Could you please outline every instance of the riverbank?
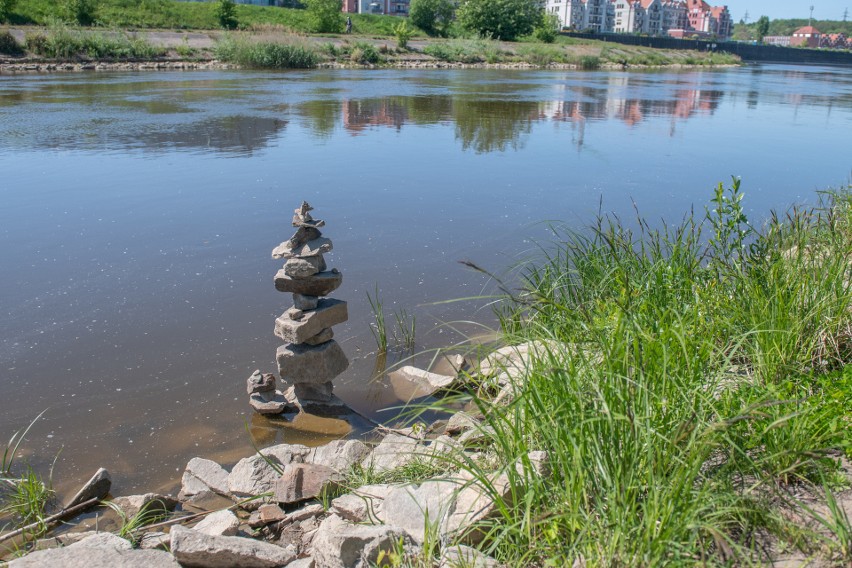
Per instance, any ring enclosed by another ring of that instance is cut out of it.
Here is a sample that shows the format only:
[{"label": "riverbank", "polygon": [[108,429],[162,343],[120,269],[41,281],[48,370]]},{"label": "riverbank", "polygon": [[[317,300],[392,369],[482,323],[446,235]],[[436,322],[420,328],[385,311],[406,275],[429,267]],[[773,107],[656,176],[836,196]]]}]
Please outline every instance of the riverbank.
[{"label": "riverbank", "polygon": [[503,42],[479,39],[412,39],[402,48],[394,39],[369,36],[302,36],[274,30],[226,33],[216,31],[198,32],[95,30],[60,27],[56,28],[11,28],[4,31],[10,39],[4,55],[0,54],[0,73],[71,71],[224,68],[231,64],[246,68],[378,67],[401,68],[495,68],[624,69],[718,67],[740,64],[740,60],[727,54],[655,49],[633,46],[615,46],[606,42],[586,40],[552,44]]},{"label": "riverbank", "polygon": [[[526,267],[520,288],[506,286],[499,306],[502,349],[447,358],[453,373],[439,375],[405,367],[397,371],[427,393],[442,393],[430,408],[466,407],[448,420],[380,430],[373,449],[357,440],[333,442],[313,449],[293,444],[276,445],[238,462],[230,471],[206,459],[193,459],[183,472],[181,502],[210,511],[210,519],[190,529],[173,527],[169,535],[127,524],[146,502],[161,504],[158,521],[178,502],[166,496],[135,496],[116,501],[124,513],[117,529],[142,549],[100,537],[31,558],[57,562],[98,553],[152,559],[146,548],[169,548],[154,558],[164,566],[204,564],[204,549],[245,559],[270,554],[270,565],[334,567],[382,564],[426,567],[471,565],[452,556],[462,554],[488,566],[629,566],[769,564],[841,566],[852,562],[852,482],[850,421],[852,408],[852,188],[826,195],[817,208],[792,210],[757,229],[746,216],[738,179],[728,189],[719,184],[704,216],[691,214],[678,225],[656,230],[641,220],[636,233],[616,219],[601,218],[584,231],[558,232],[553,249]],[[199,519],[179,516],[168,523],[195,523]]]}]

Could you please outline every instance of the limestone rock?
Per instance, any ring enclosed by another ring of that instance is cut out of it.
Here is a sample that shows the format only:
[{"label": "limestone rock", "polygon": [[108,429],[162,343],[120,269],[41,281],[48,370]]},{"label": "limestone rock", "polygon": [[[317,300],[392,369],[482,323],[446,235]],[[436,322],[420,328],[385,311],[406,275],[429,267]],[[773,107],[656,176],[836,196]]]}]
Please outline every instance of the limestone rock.
[{"label": "limestone rock", "polygon": [[285,258],[302,258],[314,256],[330,252],[333,247],[332,241],[324,237],[319,237],[300,245],[294,246],[289,240],[282,243],[272,251],[272,258],[276,259]]},{"label": "limestone rock", "polygon": [[447,518],[452,512],[459,486],[454,482],[447,480],[428,480],[419,485],[410,484],[397,487],[390,491],[383,503],[384,520],[387,524],[399,527],[407,533],[415,543],[422,544],[429,536],[437,531],[438,537],[446,534]]},{"label": "limestone rock", "polygon": [[445,525],[448,534],[464,534],[467,541],[473,543],[479,542],[484,535],[478,531],[470,530],[475,524],[492,517],[497,511],[499,506],[498,499],[506,503],[511,503],[512,488],[507,475],[492,476],[489,482],[489,487],[483,487],[469,472],[463,471],[456,476],[457,481],[463,485],[456,495],[455,503]]},{"label": "limestone rock", "polygon": [[384,521],[384,501],[388,494],[393,490],[394,486],[387,484],[376,484],[372,485],[364,485],[349,493],[341,496],[333,500],[331,510],[344,519],[356,523],[366,523],[377,524]]},{"label": "limestone rock", "polygon": [[322,384],[330,381],[347,369],[349,363],[345,354],[336,341],[332,340],[317,346],[309,346],[294,344],[281,345],[277,351],[277,361],[279,370],[282,377],[293,383],[305,383]]},{"label": "limestone rock", "polygon": [[527,371],[533,358],[543,358],[556,347],[554,343],[546,341],[532,341],[525,343],[501,348],[488,355],[478,366],[478,373],[485,378],[492,378],[499,385],[504,387],[511,386],[518,386],[518,381]]},{"label": "limestone rock", "polygon": [[99,468],[93,476],[69,501],[64,508],[70,508],[93,498],[104,499],[108,494],[111,487],[111,477],[108,471],[103,468]]},{"label": "limestone rock", "polygon": [[303,383],[297,383],[285,393],[285,397],[292,403],[308,411],[312,403],[328,404],[330,405],[335,398],[333,394],[333,383],[329,382],[319,384]]},{"label": "limestone rock", "polygon": [[388,434],[374,450],[371,454],[362,460],[362,467],[366,470],[371,470],[377,473],[393,470],[412,461],[423,455],[425,447],[420,440],[394,434]]},{"label": "limestone rock", "polygon": [[475,417],[468,413],[460,410],[449,419],[445,428],[445,433],[449,435],[453,435],[461,433],[465,431],[477,428],[480,423]]},{"label": "limestone rock", "polygon": [[221,495],[229,496],[228,485],[228,472],[219,464],[211,460],[195,457],[188,462],[182,477],[182,486],[179,497],[183,500],[209,489]]},{"label": "limestone rock", "polygon": [[138,548],[145,550],[162,550],[167,551],[170,543],[170,534],[157,531],[152,531],[143,534],[139,539],[138,544]]},{"label": "limestone rock", "polygon": [[174,557],[182,566],[212,568],[229,568],[237,566],[244,568],[272,568],[288,564],[297,558],[293,548],[285,548],[254,539],[230,536],[211,536],[178,525],[171,528],[171,550]]},{"label": "limestone rock", "polygon": [[361,462],[370,451],[369,447],[359,440],[336,440],[322,446],[312,448],[305,459],[305,463],[310,463],[322,465],[329,467],[340,473],[344,474],[354,465]]},{"label": "limestone rock", "polygon": [[444,550],[442,553],[439,568],[500,568],[503,566],[497,560],[473,548],[463,545],[457,545]]},{"label": "limestone rock", "polygon": [[179,501],[170,496],[152,493],[147,493],[142,495],[137,495],[118,497],[112,500],[113,505],[118,506],[127,517],[133,517],[144,508],[151,513],[160,513],[164,514],[174,510]]},{"label": "limestone rock", "polygon": [[99,533],[65,547],[38,551],[9,562],[9,568],[37,568],[58,566],[64,568],[180,568],[179,564],[169,553],[157,550],[134,550],[128,541],[110,533]]},{"label": "limestone rock", "polygon": [[440,390],[449,388],[455,381],[455,377],[437,374],[411,366],[404,366],[388,374],[395,393],[400,398],[407,401],[412,399],[430,395]]},{"label": "limestone rock", "polygon": [[269,391],[267,392],[260,392],[252,393],[249,400],[249,404],[254,410],[260,414],[269,415],[280,414],[288,409],[289,403],[284,394],[279,391]]},{"label": "limestone rock", "polygon": [[272,373],[262,374],[259,370],[255,370],[247,380],[247,393],[250,394],[271,391],[275,391],[275,377]]},{"label": "limestone rock", "polygon": [[[238,498],[243,498],[253,496],[272,491],[279,475],[261,455],[253,455],[238,462],[234,467],[228,477],[228,491]],[[260,452],[281,469],[291,463],[302,463],[310,448],[300,445],[283,444],[264,449]],[[263,503],[255,501],[257,508]]]},{"label": "limestone rock", "polygon": [[319,272],[325,271],[327,267],[322,255],[318,255],[304,258],[292,258],[288,260],[284,266],[284,271],[287,276],[296,279],[302,279],[310,277]]},{"label": "limestone rock", "polygon": [[515,468],[518,474],[523,477],[528,469],[537,476],[542,477],[549,477],[551,473],[550,461],[548,452],[539,450],[529,452],[526,457],[526,460],[519,458],[515,464]]},{"label": "limestone rock", "polygon": [[298,344],[316,336],[325,329],[348,320],[347,302],[333,299],[324,299],[319,301],[316,310],[301,313],[301,318],[297,320],[290,318],[286,313],[276,319],[274,331],[275,335],[287,342]]},{"label": "limestone rock", "polygon": [[326,296],[339,287],[342,282],[342,274],[335,270],[320,272],[307,278],[295,279],[287,275],[283,268],[276,273],[274,281],[276,289],[282,292],[289,292],[306,296]]},{"label": "limestone rock", "polygon": [[285,567],[286,568],[315,568],[316,566],[314,559],[310,557],[307,557],[296,560]]},{"label": "limestone rock", "polygon": [[301,310],[305,311],[309,311],[317,308],[319,297],[307,295],[297,294],[293,294],[294,307]]},{"label": "limestone rock", "polygon": [[279,503],[290,504],[319,497],[335,490],[343,481],[343,475],[330,467],[316,464],[291,464],[286,467],[283,473],[276,483],[274,493],[274,500]]},{"label": "limestone rock", "polygon": [[312,346],[321,344],[331,340],[334,336],[333,330],[330,328],[325,328],[316,335],[304,340],[304,343]]},{"label": "limestone rock", "polygon": [[321,233],[315,225],[305,222],[301,222],[297,225],[294,225],[298,228],[291,238],[286,241],[286,246],[291,250],[301,247],[307,242],[312,241],[321,237]]},{"label": "limestone rock", "polygon": [[408,540],[407,535],[395,527],[383,526],[368,526],[351,524],[333,514],[322,522],[313,541],[313,557],[318,567],[325,568],[365,568],[376,565],[381,551],[392,552],[400,540],[405,544]]},{"label": "limestone rock", "polygon": [[209,514],[191,528],[194,530],[207,535],[216,536],[233,536],[237,534],[239,528],[240,522],[236,515],[229,510],[225,509]]}]

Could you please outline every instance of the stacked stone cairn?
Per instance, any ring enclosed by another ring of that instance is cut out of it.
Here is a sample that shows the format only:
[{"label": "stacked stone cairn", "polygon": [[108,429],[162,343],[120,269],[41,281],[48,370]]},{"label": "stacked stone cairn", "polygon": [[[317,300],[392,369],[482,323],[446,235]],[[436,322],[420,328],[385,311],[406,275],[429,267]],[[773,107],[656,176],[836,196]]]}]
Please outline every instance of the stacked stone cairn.
[{"label": "stacked stone cairn", "polygon": [[275,390],[275,376],[257,371],[247,380],[251,406],[262,414],[275,414],[295,410],[326,412],[346,407],[333,393],[333,379],[347,369],[349,363],[339,344],[333,340],[332,326],[348,320],[347,302],[326,297],[342,284],[342,274],[336,269],[327,270],[323,254],[332,251],[332,241],[323,236],[319,229],[325,225],[325,221],[313,219],[309,212],[314,209],[305,201],[295,212],[292,223],[296,230],[295,234],[272,251],[273,259],[286,259],[284,266],[275,276],[275,286],[278,291],[292,293],[293,303],[275,322],[274,334],[287,343],[277,349],[277,362],[281,379],[291,385],[284,393]]}]

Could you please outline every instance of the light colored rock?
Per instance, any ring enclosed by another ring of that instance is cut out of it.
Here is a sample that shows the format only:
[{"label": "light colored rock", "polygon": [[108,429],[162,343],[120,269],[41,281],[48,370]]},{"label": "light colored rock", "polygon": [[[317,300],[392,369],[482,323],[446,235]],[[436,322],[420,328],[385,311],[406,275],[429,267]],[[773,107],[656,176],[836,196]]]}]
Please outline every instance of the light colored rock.
[{"label": "light colored rock", "polygon": [[378,473],[392,470],[407,464],[421,457],[424,453],[425,445],[419,440],[394,434],[388,434],[375,449],[372,453],[362,460],[362,468]]},{"label": "light colored rock", "polygon": [[250,394],[249,404],[258,414],[269,415],[281,414],[287,410],[290,404],[284,394],[279,391],[270,391],[266,392],[258,392]]},{"label": "light colored rock", "polygon": [[117,497],[112,500],[113,505],[118,506],[128,518],[134,516],[144,508],[152,514],[161,513],[166,513],[174,510],[179,501],[170,496],[152,493],[147,493],[142,495],[137,495]]},{"label": "light colored rock", "polygon": [[473,548],[463,545],[458,545],[445,549],[442,553],[439,568],[500,568],[503,566],[497,560]]},{"label": "light colored rock", "polygon": [[310,241],[300,246],[293,247],[290,241],[286,241],[282,243],[272,251],[272,258],[276,259],[285,258],[289,259],[294,257],[303,258],[320,255],[329,252],[333,249],[333,244],[331,240],[325,237],[321,237]]},{"label": "light colored rock", "polygon": [[484,536],[480,531],[470,530],[475,524],[492,517],[503,503],[510,503],[512,495],[508,475],[491,476],[489,487],[483,487],[469,472],[463,471],[454,476],[459,483],[463,484],[462,488],[458,491],[452,511],[448,516],[445,527],[448,534],[463,534],[468,543],[478,543]]},{"label": "light colored rock", "polygon": [[533,359],[542,359],[558,347],[553,341],[531,341],[522,344],[500,348],[487,356],[474,370],[484,378],[493,380],[503,388],[520,386],[519,381],[528,370]]},{"label": "light colored rock", "polygon": [[344,322],[348,320],[347,302],[334,299],[324,299],[319,301],[317,309],[306,312],[302,312],[300,320],[293,319],[286,313],[275,320],[274,332],[276,336],[287,342],[298,344],[303,343],[308,339],[315,337],[325,329]]},{"label": "light colored rock", "polygon": [[445,433],[449,435],[453,435],[479,427],[480,422],[470,414],[460,410],[449,419],[445,428]]},{"label": "light colored rock", "polygon": [[322,384],[332,380],[347,369],[349,363],[345,354],[336,341],[332,340],[317,346],[290,344],[280,346],[277,351],[277,362],[281,377],[295,384],[300,383]]},{"label": "light colored rock", "polygon": [[406,546],[408,539],[406,533],[394,527],[386,526],[367,526],[348,523],[336,515],[332,515],[323,521],[317,531],[312,544],[313,551],[312,555],[318,568],[366,568],[377,564],[380,552],[392,552],[400,541]]},{"label": "light colored rock", "polygon": [[302,258],[292,258],[287,261],[284,266],[285,273],[292,278],[298,279],[310,277],[315,274],[326,270],[326,264],[322,255],[318,255]]},{"label": "light colored rock", "polygon": [[167,551],[170,543],[170,535],[166,533],[155,531],[145,533],[139,538],[138,547],[145,550],[162,550]]},{"label": "light colored rock", "polygon": [[488,425],[478,425],[475,428],[464,431],[458,439],[458,443],[466,448],[479,447],[489,444],[494,438],[494,428]]},{"label": "light colored rock", "polygon": [[315,568],[316,566],[315,561],[310,556],[306,558],[302,558],[295,561],[287,565],[285,568]]},{"label": "light colored rock", "polygon": [[262,374],[259,370],[255,370],[247,380],[247,394],[251,395],[251,394],[260,392],[275,391],[275,376],[270,373]]},{"label": "light colored rock", "polygon": [[440,390],[450,387],[456,381],[454,377],[433,373],[411,366],[405,366],[389,373],[388,376],[395,395],[401,400],[408,402],[414,399],[429,396]]},{"label": "light colored rock", "polygon": [[316,335],[305,340],[304,343],[308,345],[319,345],[328,341],[332,339],[334,336],[333,330],[330,328],[325,328],[320,332]]},{"label": "light colored rock", "polygon": [[310,463],[324,465],[330,467],[339,472],[344,474],[354,465],[361,462],[370,451],[369,447],[359,440],[335,440],[327,444],[317,447],[311,449],[305,460],[306,463]]},{"label": "light colored rock", "polygon": [[53,536],[43,538],[36,541],[33,547],[34,550],[45,550],[64,546],[68,546],[90,536],[101,534],[96,531],[83,531],[81,532],[68,532]]},{"label": "light colored rock", "polygon": [[189,461],[182,476],[182,488],[179,496],[182,500],[200,493],[206,490],[210,490],[221,495],[228,496],[228,472],[219,464],[211,460],[195,457]]},{"label": "light colored rock", "polygon": [[342,274],[335,270],[320,272],[310,277],[297,279],[292,278],[286,274],[283,268],[276,273],[274,280],[275,286],[278,291],[284,292],[288,292],[305,296],[326,296],[338,288],[342,283]]},{"label": "light colored rock", "polygon": [[[279,475],[271,465],[260,455],[253,455],[238,462],[234,467],[228,477],[228,489],[231,494],[240,499],[258,495],[272,491]],[[302,463],[310,448],[300,445],[283,444],[264,449],[261,453],[283,470],[285,465],[292,463]],[[246,504],[247,508],[258,507],[263,503],[258,501],[253,501],[257,505]]]},{"label": "light colored rock", "polygon": [[286,517],[281,521],[286,524],[302,522],[308,519],[316,517],[324,514],[326,509],[320,504],[312,504],[296,510],[286,515]]},{"label": "light colored rock", "polygon": [[347,521],[358,523],[365,523],[377,524],[384,521],[384,501],[388,494],[393,490],[394,486],[387,484],[375,484],[362,486],[351,492],[343,495],[333,500],[331,510]]},{"label": "light colored rock", "polygon": [[261,525],[283,520],[287,515],[279,505],[272,503],[261,505],[258,511],[259,520]]},{"label": "light colored rock", "polygon": [[194,530],[207,535],[216,536],[233,536],[237,534],[240,525],[240,521],[232,511],[226,509],[215,512],[208,515],[191,528]]},{"label": "light colored rock", "polygon": [[211,536],[178,525],[172,527],[170,548],[174,557],[182,566],[212,568],[229,568],[237,566],[244,568],[272,568],[288,564],[297,558],[293,548],[285,548],[254,539],[230,536]]},{"label": "light colored rock", "polygon": [[180,568],[179,564],[169,553],[157,550],[134,550],[128,541],[110,533],[98,533],[66,547],[38,551],[9,562],[9,568],[39,568],[50,567],[73,568]]},{"label": "light colored rock", "polygon": [[528,452],[526,460],[519,458],[515,465],[515,470],[522,478],[527,470],[539,477],[549,477],[551,473],[551,467],[548,452],[539,450]]},{"label": "light colored rock", "polygon": [[334,491],[343,481],[343,475],[331,467],[317,464],[301,463],[303,464],[291,464],[286,467],[281,477],[277,480],[274,491],[274,500],[279,503],[289,504],[320,497]]},{"label": "light colored rock", "polygon": [[108,494],[111,487],[111,477],[108,471],[103,468],[99,468],[93,476],[68,502],[65,506],[66,509],[77,505],[93,498],[97,498],[103,500]]},{"label": "light colored rock", "polygon": [[454,482],[447,480],[430,480],[418,485],[410,484],[397,487],[390,491],[383,503],[384,521],[389,525],[396,526],[404,530],[416,544],[421,544],[430,538],[442,537],[446,532],[447,519],[452,512],[459,486]]},{"label": "light colored rock", "polygon": [[[288,389],[285,396],[291,403],[305,409],[308,413],[313,411],[306,409],[311,403],[330,404],[335,399],[333,392],[333,383],[329,380],[328,382],[315,384],[309,383],[297,383]],[[331,414],[329,411],[324,414]]]},{"label": "light colored rock", "polygon": [[440,459],[443,457],[445,459],[451,454],[455,452],[460,452],[464,450],[464,447],[451,437],[446,435],[442,435],[435,439],[425,450],[425,452],[428,456]]},{"label": "light colored rock", "polygon": [[294,307],[300,310],[307,311],[314,310],[317,306],[319,301],[319,297],[299,294],[293,294]]}]

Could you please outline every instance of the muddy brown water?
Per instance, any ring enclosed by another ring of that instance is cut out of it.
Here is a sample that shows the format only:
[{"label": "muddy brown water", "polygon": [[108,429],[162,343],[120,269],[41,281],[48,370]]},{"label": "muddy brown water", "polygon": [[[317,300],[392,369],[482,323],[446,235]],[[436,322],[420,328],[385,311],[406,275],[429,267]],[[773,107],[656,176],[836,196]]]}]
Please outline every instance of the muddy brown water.
[{"label": "muddy brown water", "polygon": [[[741,175],[747,212],[758,220],[771,208],[815,199],[814,190],[845,184],[852,166],[848,140],[852,118],[852,71],[840,68],[761,66],[734,69],[647,73],[483,70],[92,73],[0,77],[0,440],[46,411],[27,437],[22,458],[45,472],[56,457],[55,480],[61,491],[71,491],[101,465],[113,473],[116,494],[175,488],[187,460],[200,455],[229,465],[252,452],[251,442],[316,444],[369,429],[371,421],[393,423],[403,402],[387,380],[370,381],[377,363],[367,293],[378,291],[390,320],[402,308],[417,317],[416,351],[455,344],[494,325],[487,299],[446,302],[495,292],[488,280],[457,262],[469,259],[498,274],[537,254],[537,243],[550,240],[548,219],[579,227],[602,209],[631,219],[633,202],[651,219],[677,220],[692,207],[701,212],[716,183]],[[272,372],[278,340],[272,334],[274,318],[288,306],[288,296],[275,292],[271,279],[282,263],[271,260],[270,249],[289,236],[291,212],[304,198],[313,204],[335,246],[327,261],[344,273],[343,286],[333,295],[349,302],[350,321],[334,330],[352,365],[337,381],[337,393],[365,418],[353,424],[332,420],[293,424],[262,419],[249,412],[244,383],[254,368]]]}]

